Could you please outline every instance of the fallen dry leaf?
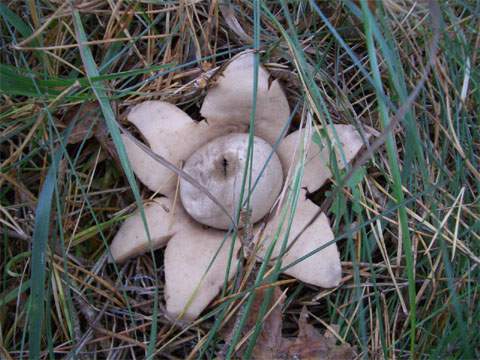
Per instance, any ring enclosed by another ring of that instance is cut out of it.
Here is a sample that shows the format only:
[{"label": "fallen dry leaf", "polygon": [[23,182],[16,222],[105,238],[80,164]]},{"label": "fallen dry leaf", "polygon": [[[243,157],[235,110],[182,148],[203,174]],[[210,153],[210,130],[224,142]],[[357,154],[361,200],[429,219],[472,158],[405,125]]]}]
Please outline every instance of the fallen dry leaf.
[{"label": "fallen dry leaf", "polygon": [[335,336],[327,330],[323,335],[313,326],[307,323],[308,313],[305,306],[300,314],[299,325],[299,335],[293,340],[284,338],[281,347],[280,353],[285,355],[286,359],[299,359],[308,360],[312,359],[333,360],[349,360],[355,358],[355,353],[353,348],[348,344],[337,345]]},{"label": "fallen dry leaf", "polygon": [[63,119],[64,126],[68,126],[74,119],[77,119],[68,140],[68,144],[76,144],[95,136],[100,129],[98,128],[101,124],[101,113],[98,104],[91,102],[74,108],[66,113]]},{"label": "fallen dry leaf", "polygon": [[[258,338],[252,354],[255,359],[272,359],[277,355],[278,347],[282,340],[282,326],[283,322],[282,315],[282,309],[285,299],[285,295],[281,292],[280,288],[276,287],[269,307],[275,306],[267,316],[268,316],[265,320],[262,330]],[[255,300],[256,309],[252,309],[251,314],[258,314],[264,297],[264,292],[260,293]],[[256,316],[251,316],[251,328],[254,328],[255,324]]]},{"label": "fallen dry leaf", "polygon": [[[353,347],[346,343],[340,345],[336,345],[337,339],[328,329],[323,335],[313,326],[307,322],[308,314],[306,307],[303,308],[298,322],[299,328],[298,336],[295,338],[286,338],[282,336],[282,327],[283,323],[282,314],[282,308],[285,296],[276,286],[269,309],[263,323],[262,331],[258,338],[252,354],[252,359],[261,360],[283,359],[320,360],[349,360],[355,358],[355,352]],[[251,334],[255,326],[260,308],[265,295],[264,290],[257,292],[257,293],[248,318],[242,333],[242,339]],[[223,329],[222,334],[228,347],[236,327],[235,318]],[[245,341],[235,355],[241,357],[249,340]]]},{"label": "fallen dry leaf", "polygon": [[76,122],[74,127],[72,130],[68,139],[68,144],[77,144],[93,137],[98,141],[102,148],[116,163],[118,167],[121,167],[120,161],[116,152],[115,146],[109,136],[109,133],[99,106],[97,102],[89,102],[75,107],[67,112],[63,118],[62,121],[63,126],[68,126],[76,118]]},{"label": "fallen dry leaf", "polygon": [[[257,340],[253,353],[253,358],[266,358],[273,359],[276,354],[276,348],[278,344],[278,340],[281,339],[282,321],[282,308],[285,298],[280,289],[276,286],[270,305],[263,323],[262,330]],[[265,295],[265,290],[261,290],[257,292],[248,317],[242,332],[242,338],[248,335],[255,327],[259,311]],[[237,319],[235,316],[223,329],[221,334],[225,340],[228,347],[238,324],[236,322]],[[245,349],[243,345],[237,353],[237,357],[241,355]],[[256,352],[261,348],[261,354]]]}]

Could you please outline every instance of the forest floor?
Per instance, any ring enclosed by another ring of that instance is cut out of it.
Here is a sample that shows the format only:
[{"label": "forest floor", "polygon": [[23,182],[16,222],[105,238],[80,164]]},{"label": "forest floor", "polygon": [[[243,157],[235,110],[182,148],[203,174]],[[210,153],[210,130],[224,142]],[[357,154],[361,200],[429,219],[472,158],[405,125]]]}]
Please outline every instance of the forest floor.
[{"label": "forest floor", "polygon": [[[289,345],[281,357],[312,358],[480,358],[480,203],[480,1],[318,1],[199,1],[45,0],[0,2],[0,169],[0,359],[80,358],[85,359],[163,358],[167,359],[236,357],[261,354],[252,341],[250,351],[225,338],[225,318],[235,319],[254,291],[240,293],[241,277],[228,285],[229,294],[215,300],[196,322],[175,327],[165,316],[163,249],[131,259],[117,268],[107,262],[108,247],[125,217],[153,193],[124,174],[117,123],[127,126],[125,114],[132,105],[158,98],[175,104],[196,120],[205,94],[200,85],[206,74],[245,49],[259,49],[260,60],[284,87],[291,109],[297,109],[290,128],[296,129],[307,115],[320,127],[333,123],[375,128],[379,133],[377,145],[363,152],[363,160],[347,185],[339,187],[346,172],[339,172],[313,196],[316,203],[325,204],[342,260],[342,280],[338,288],[325,289],[307,285],[286,275],[262,287],[286,294],[271,305],[271,320],[246,319],[255,331],[273,332]],[[237,327],[232,330],[248,344],[252,335]],[[259,309],[258,299],[250,310],[254,316]]]}]

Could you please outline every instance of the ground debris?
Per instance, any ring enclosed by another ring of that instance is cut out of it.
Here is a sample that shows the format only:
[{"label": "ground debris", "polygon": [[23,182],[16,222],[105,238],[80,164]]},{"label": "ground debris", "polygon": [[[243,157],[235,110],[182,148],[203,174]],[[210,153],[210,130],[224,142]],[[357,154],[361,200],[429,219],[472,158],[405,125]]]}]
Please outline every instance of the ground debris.
[{"label": "ground debris", "polygon": [[[329,360],[349,360],[355,358],[355,350],[348,343],[337,345],[337,340],[334,334],[327,330],[323,335],[312,325],[307,322],[308,314],[306,307],[302,309],[298,323],[299,329],[297,337],[289,338],[282,336],[282,329],[283,321],[282,312],[285,296],[278,287],[276,287],[269,308],[263,322],[262,330],[258,338],[252,353],[252,359],[262,360],[281,359],[295,359],[308,360],[312,359]],[[257,294],[251,309],[244,328],[242,332],[242,338],[246,339],[234,356],[242,357],[246,349],[246,344],[248,344],[246,337],[252,334],[256,323],[258,314],[265,295],[265,290],[261,290]],[[234,324],[230,323],[224,329],[221,334],[229,345],[235,329]],[[330,327],[335,328],[335,324]]]},{"label": "ground debris", "polygon": [[68,139],[68,144],[76,144],[89,139],[94,136],[103,135],[101,113],[98,104],[93,102],[90,102],[70,109],[65,115],[63,121],[64,125],[68,127],[72,121],[76,120],[75,124]]}]

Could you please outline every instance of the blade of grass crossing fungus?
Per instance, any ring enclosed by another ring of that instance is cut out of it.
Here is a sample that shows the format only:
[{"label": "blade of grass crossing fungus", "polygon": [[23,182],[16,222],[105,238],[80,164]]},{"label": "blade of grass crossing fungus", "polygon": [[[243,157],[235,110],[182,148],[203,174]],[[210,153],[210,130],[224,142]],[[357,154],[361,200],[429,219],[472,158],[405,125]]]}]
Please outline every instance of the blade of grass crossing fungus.
[{"label": "blade of grass crossing fungus", "polygon": [[[292,188],[289,194],[289,200],[284,207],[282,217],[274,238],[267,251],[256,281],[256,285],[260,285],[262,281],[277,241],[279,237],[288,213],[288,223],[284,233],[279,254],[282,254],[286,251],[291,228],[295,215],[298,201],[300,194],[301,184],[305,162],[305,154],[302,147],[300,161],[295,172],[294,180],[292,184]],[[268,310],[274,291],[274,287],[270,287],[265,291],[263,300],[260,309],[258,313],[254,331],[249,341],[243,359],[250,359],[257,339],[261,332],[263,327],[263,319]],[[269,283],[273,283],[277,281],[280,274],[280,270],[282,265],[282,259],[283,255],[276,257],[272,276],[268,279]],[[250,307],[254,299],[250,300]]]},{"label": "blade of grass crossing fungus", "polygon": [[[321,120],[320,110],[322,110],[323,115],[325,115],[328,120],[328,123],[332,123],[328,112],[318,89],[314,81],[311,81],[312,77],[305,74],[302,75],[306,66],[298,65],[304,63],[303,54],[298,48],[295,41],[296,37],[288,34],[284,31],[274,17],[270,13],[270,18],[272,22],[276,23],[283,35],[289,43],[291,49],[295,56],[295,59],[297,59],[297,68],[305,84],[304,88],[308,91],[312,91],[312,92],[308,97],[310,98],[312,107],[317,109],[317,114]],[[282,5],[286,19],[289,20],[289,15],[287,8],[284,2],[282,2]],[[289,21],[290,27],[290,31],[294,34],[294,28],[290,21]],[[360,324],[360,328],[365,328],[365,324]],[[268,9],[264,10],[269,15]],[[311,255],[312,254],[307,254],[305,258]],[[287,267],[291,266],[290,263]]]},{"label": "blade of grass crossing fungus", "polygon": [[[209,332],[207,339],[200,349],[199,357],[202,358],[208,348],[211,348],[212,344],[219,329],[224,319],[231,304],[236,298],[230,298],[229,300],[219,306],[220,308],[216,317],[215,322]],[[272,152],[266,161],[252,187],[251,190],[253,192],[256,186],[278,146],[282,138],[286,133],[289,128],[294,115],[298,110],[298,104],[296,105],[282,131],[280,138],[275,141]],[[231,246],[224,285],[222,292],[222,296],[226,295],[227,276],[230,271],[230,266],[233,248]],[[242,262],[239,262],[238,274],[242,274],[243,267]],[[239,283],[237,283],[232,291],[237,290]],[[243,206],[246,204],[246,199],[244,199]],[[234,239],[237,235],[235,232],[233,235]],[[240,276],[237,280],[241,280]]]},{"label": "blade of grass crossing fungus", "polygon": [[[257,103],[258,83],[259,68],[260,64],[259,60],[260,40],[260,23],[261,13],[260,0],[254,0],[253,4],[254,12],[254,64],[252,100],[252,110],[250,114],[250,118],[249,135],[247,153],[247,160],[242,181],[242,189],[239,197],[237,223],[241,218],[243,213],[247,223],[245,227],[250,228],[249,222],[251,222],[250,213],[250,199],[252,188],[253,145],[254,141],[256,107]],[[251,305],[255,296],[255,292],[251,292],[246,304],[243,305],[239,313],[240,317],[239,321],[232,336],[232,339],[227,350],[226,358],[230,359],[234,353],[236,345],[240,339],[241,334],[249,313]],[[238,239],[243,242],[242,247],[250,245],[247,242],[253,241],[253,239]],[[245,236],[250,236],[247,231]],[[247,200],[244,207],[244,199]],[[247,193],[245,199],[245,190]]]},{"label": "blade of grass crossing fungus", "polygon": [[[399,236],[402,242],[406,260],[406,268],[408,281],[409,305],[410,333],[410,350],[413,357],[415,353],[416,304],[416,296],[414,262],[407,212],[405,206],[398,208],[398,214],[400,225],[400,232]],[[382,124],[385,129],[388,125],[390,121],[387,107],[383,100],[381,94],[384,95],[381,77],[378,66],[376,50],[373,38],[372,25],[374,19],[365,0],[361,0],[361,5],[363,13],[366,39],[369,57],[373,78],[377,86],[381,93],[377,93],[378,108]],[[400,171],[398,164],[398,152],[393,134],[388,133],[386,141],[386,148],[392,174],[393,184],[393,194],[397,203],[403,203],[405,199],[402,188],[402,183]]]},{"label": "blade of grass crossing fungus", "polygon": [[[323,98],[314,80],[314,76],[310,76],[305,72],[303,76],[305,79],[304,91],[311,92],[310,98],[312,107],[317,109],[316,113],[320,121],[324,116],[327,120],[325,125],[328,124],[331,126],[333,122],[327,109]],[[306,64],[306,60],[299,44],[297,38],[293,24],[290,18],[286,4],[282,2],[284,13],[290,28],[290,33],[288,36],[291,40],[292,44],[291,48],[294,53],[299,65],[297,67],[300,73],[304,72],[308,67],[300,64]],[[362,346],[365,350],[367,346],[366,341],[366,322],[364,316],[361,316],[359,325],[362,335]],[[333,135],[338,143],[339,140],[335,128],[332,125]],[[332,145],[327,135],[322,137],[326,139],[327,144],[330,149]],[[338,169],[334,169],[334,177],[339,179],[340,175]],[[357,294],[357,298],[360,305],[362,304],[361,294]],[[357,285],[360,278],[357,275],[355,279]],[[342,151],[340,154],[345,163],[345,158]],[[335,167],[336,161],[332,161]],[[339,202],[342,197],[338,197]]]},{"label": "blade of grass crossing fungus", "polygon": [[[101,83],[94,82],[90,80],[92,89],[99,103],[107,125],[108,130],[111,136],[119,156],[120,161],[134,195],[136,203],[140,211],[141,217],[150,246],[150,251],[152,255],[152,260],[155,273],[157,273],[157,267],[156,262],[151,245],[151,238],[148,229],[143,206],[138,187],[135,180],[126,152],[125,148],[121,139],[120,132],[113,110],[111,106],[106,92]],[[88,46],[83,44],[88,40],[81,20],[80,14],[77,9],[73,9],[73,17],[75,30],[77,37],[80,53],[83,62],[89,79],[92,77],[98,77],[99,73],[91,52]],[[157,335],[158,301],[158,286],[155,287],[152,320],[152,325],[150,335],[150,340],[146,356],[147,358],[151,358],[154,350]]]},{"label": "blade of grass crossing fungus", "polygon": [[[220,306],[222,307],[218,313],[219,314],[216,318],[214,324],[210,330],[206,343],[203,345],[199,356],[202,357],[207,348],[210,346],[220,326],[233,299],[228,301],[228,304],[221,304]],[[292,121],[294,114],[296,114],[298,110],[298,104],[296,105],[283,129],[279,138],[278,138],[273,146],[272,152],[266,161],[254,182],[249,193],[253,192],[262,176],[272,157],[278,147],[282,138],[288,130]],[[226,271],[224,285],[222,292],[222,296],[226,295],[228,280],[228,275],[230,271],[231,260],[233,255],[233,245],[236,240],[237,232],[233,233],[233,237],[229,255],[228,264]],[[242,262],[239,262],[239,267],[237,274],[242,274],[243,267]],[[244,199],[242,206],[246,206],[248,199]],[[238,282],[232,291],[238,288],[239,283]],[[241,278],[237,279],[241,281]]]}]

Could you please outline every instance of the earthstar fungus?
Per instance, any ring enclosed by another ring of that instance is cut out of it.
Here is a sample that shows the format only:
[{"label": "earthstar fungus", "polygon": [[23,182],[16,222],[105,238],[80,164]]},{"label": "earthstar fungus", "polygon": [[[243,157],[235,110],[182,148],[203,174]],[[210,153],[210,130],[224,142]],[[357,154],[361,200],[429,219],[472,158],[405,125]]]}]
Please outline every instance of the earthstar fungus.
[{"label": "earthstar fungus", "polygon": [[[195,319],[217,295],[224,283],[226,271],[230,268],[228,280],[234,275],[239,259],[239,240],[234,245],[232,263],[228,264],[232,236],[226,231],[231,226],[229,217],[201,191],[184,179],[180,179],[179,200],[175,201],[178,181],[177,175],[157,162],[127,136],[122,137],[132,167],[139,180],[151,190],[161,195],[144,207],[153,249],[165,246],[165,298],[168,315],[172,318]],[[253,90],[254,56],[252,52],[243,52],[231,60],[212,88],[208,90],[201,109],[201,115],[207,120],[195,121],[174,105],[161,101],[146,101],[134,107],[128,115],[128,120],[137,128],[152,150],[186,172],[209,190],[234,218],[237,209],[246,162],[250,116],[253,108]],[[252,222],[259,222],[270,213],[284,184],[288,171],[298,163],[303,129],[295,131],[283,138],[275,152],[273,145],[281,136],[290,115],[287,99],[278,81],[269,79],[269,72],[260,65],[258,76],[252,170],[252,180],[256,185],[251,195]],[[307,192],[317,191],[331,176],[330,163],[331,157],[327,146],[310,141],[305,147],[306,151],[302,189],[289,235],[289,249],[283,256],[283,265],[288,265],[334,239],[327,217],[323,213],[294,243],[290,243],[318,211],[318,207],[306,197]],[[337,287],[341,278],[340,256],[334,243],[286,270],[287,274],[309,284],[325,287]],[[141,217],[137,211],[123,223],[110,246],[113,261],[120,262],[148,251],[150,247]],[[339,168],[343,168],[360,150],[364,142],[354,127],[347,125],[334,125],[335,137],[328,128]],[[259,259],[263,255],[279,226],[279,216],[275,215],[255,237],[260,244]],[[279,255],[280,241],[275,246],[273,256]]]}]

